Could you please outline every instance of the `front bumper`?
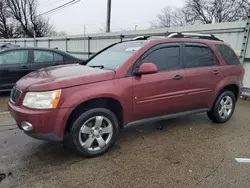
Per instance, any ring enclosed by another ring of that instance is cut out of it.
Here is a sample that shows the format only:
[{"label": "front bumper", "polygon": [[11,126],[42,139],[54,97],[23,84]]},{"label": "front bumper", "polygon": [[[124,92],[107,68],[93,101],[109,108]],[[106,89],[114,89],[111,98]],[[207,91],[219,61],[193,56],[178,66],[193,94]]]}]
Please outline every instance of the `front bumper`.
[{"label": "front bumper", "polygon": [[26,122],[30,123],[33,126],[31,131],[24,131],[26,134],[32,137],[40,140],[55,141],[62,141],[64,136],[64,132],[67,120],[69,109],[66,108],[58,109],[40,110],[30,109],[20,106],[16,106],[10,102],[9,101],[8,106],[10,113],[15,120],[18,126],[21,130],[23,130],[21,124],[21,123]]}]

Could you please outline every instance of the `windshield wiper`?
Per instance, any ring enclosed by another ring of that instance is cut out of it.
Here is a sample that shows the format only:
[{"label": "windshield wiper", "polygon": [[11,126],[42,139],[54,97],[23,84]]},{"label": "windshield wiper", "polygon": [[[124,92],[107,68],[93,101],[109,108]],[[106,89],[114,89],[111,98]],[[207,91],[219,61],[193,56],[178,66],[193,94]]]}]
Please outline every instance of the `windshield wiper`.
[{"label": "windshield wiper", "polygon": [[103,69],[105,67],[102,65],[98,65],[94,66],[88,66],[94,68],[98,68]]}]

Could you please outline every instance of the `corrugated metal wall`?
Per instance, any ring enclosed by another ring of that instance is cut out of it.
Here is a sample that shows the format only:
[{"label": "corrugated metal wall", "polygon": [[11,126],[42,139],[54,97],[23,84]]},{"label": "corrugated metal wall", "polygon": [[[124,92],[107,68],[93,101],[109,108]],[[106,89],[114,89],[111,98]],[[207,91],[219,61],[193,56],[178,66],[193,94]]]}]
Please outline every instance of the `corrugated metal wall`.
[{"label": "corrugated metal wall", "polygon": [[[39,47],[57,48],[61,50],[65,51],[80,58],[86,59],[93,54],[113,43],[123,40],[127,40],[133,38],[137,36],[148,35],[165,35],[168,33],[179,32],[183,32],[206,33],[213,34],[217,37],[223,40],[232,46],[235,51],[239,52],[241,51],[244,33],[246,22],[244,21],[239,21],[241,22],[221,23],[212,24],[181,27],[169,28],[157,29],[143,30],[123,32],[122,33],[118,32],[113,33],[93,34],[85,36],[81,35],[75,36],[60,37],[48,38],[36,38],[35,43],[33,38],[29,38],[11,39],[0,40],[0,42],[9,42],[17,44],[21,46],[34,46],[34,43]],[[246,70],[246,75],[244,79],[244,87],[250,88],[250,48],[247,48],[246,59],[244,66]]]}]

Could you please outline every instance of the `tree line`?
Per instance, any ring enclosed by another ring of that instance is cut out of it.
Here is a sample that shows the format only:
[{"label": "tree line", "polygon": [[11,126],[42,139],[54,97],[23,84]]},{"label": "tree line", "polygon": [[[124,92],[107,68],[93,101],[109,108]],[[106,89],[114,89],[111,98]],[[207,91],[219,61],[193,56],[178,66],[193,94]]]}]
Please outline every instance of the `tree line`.
[{"label": "tree line", "polygon": [[179,8],[176,8],[168,6],[162,9],[161,13],[157,15],[157,20],[151,23],[151,27],[155,28],[168,27],[184,26],[188,25],[201,24],[208,24],[213,23],[230,22],[244,20],[247,18],[250,6],[249,0],[186,0],[183,7]]},{"label": "tree line", "polygon": [[[168,6],[162,9],[161,13],[157,15],[157,20],[151,22],[151,27],[157,28],[162,27],[171,27],[191,25],[198,24],[205,24],[225,22],[230,22],[242,20],[246,19],[249,11],[250,5],[249,0],[186,0],[183,7],[179,8],[176,8]],[[0,0],[0,38],[9,38],[30,37],[34,37],[34,33],[36,37],[55,36],[64,36],[67,34],[64,32],[59,32],[59,33],[55,31],[53,25],[50,24],[49,20],[39,15],[37,10],[38,4],[38,0]]]},{"label": "tree line", "polygon": [[55,35],[66,35],[63,32],[59,33],[55,32],[53,26],[49,22],[49,20],[39,15],[37,11],[38,4],[38,0],[0,0],[0,38],[7,38],[30,37],[34,37],[34,35],[37,37],[41,37]]}]

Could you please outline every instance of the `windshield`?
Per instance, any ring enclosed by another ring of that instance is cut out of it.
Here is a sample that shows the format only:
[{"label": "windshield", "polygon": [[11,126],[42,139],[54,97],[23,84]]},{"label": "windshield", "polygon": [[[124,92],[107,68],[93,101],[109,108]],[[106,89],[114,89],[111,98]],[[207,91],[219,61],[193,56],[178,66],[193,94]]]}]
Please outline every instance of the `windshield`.
[{"label": "windshield", "polygon": [[134,54],[142,47],[146,45],[149,41],[131,41],[129,42],[119,43],[109,48],[96,56],[88,62],[86,66],[101,66],[105,68],[106,69],[111,69],[115,70],[117,69],[124,63]]}]

